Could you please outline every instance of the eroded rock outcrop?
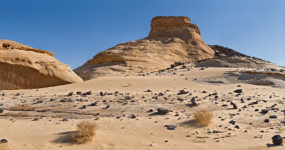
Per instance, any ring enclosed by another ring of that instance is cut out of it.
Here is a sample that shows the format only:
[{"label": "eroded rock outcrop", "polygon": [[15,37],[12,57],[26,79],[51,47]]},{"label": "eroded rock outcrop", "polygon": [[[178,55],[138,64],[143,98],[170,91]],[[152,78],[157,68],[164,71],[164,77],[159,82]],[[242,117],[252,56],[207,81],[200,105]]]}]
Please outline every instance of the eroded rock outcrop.
[{"label": "eroded rock outcrop", "polygon": [[0,90],[19,89],[23,89],[38,88],[47,87],[66,84],[71,83],[81,82],[83,80],[73,72],[68,65],[66,65],[60,62],[53,57],[53,53],[43,50],[35,49],[18,43],[13,41],[4,40],[0,40]]},{"label": "eroded rock outcrop", "polygon": [[191,23],[189,18],[185,17],[156,17],[152,19],[151,26],[151,30],[147,38],[134,41],[123,43],[99,53],[80,67],[75,70],[76,73],[85,80],[92,79],[102,75],[114,75],[127,73],[150,72],[170,67],[174,62],[191,62],[214,57],[214,51],[207,45],[203,41],[200,35],[200,30],[196,25]]},{"label": "eroded rock outcrop", "polygon": [[219,67],[238,68],[244,68],[263,69],[274,69],[278,70],[283,68],[279,66],[268,61],[263,60],[258,58],[249,56],[241,53],[229,48],[217,45],[210,45],[210,47],[214,50],[215,54],[215,57],[210,59],[207,59],[199,61],[196,62],[196,66],[199,67]]}]

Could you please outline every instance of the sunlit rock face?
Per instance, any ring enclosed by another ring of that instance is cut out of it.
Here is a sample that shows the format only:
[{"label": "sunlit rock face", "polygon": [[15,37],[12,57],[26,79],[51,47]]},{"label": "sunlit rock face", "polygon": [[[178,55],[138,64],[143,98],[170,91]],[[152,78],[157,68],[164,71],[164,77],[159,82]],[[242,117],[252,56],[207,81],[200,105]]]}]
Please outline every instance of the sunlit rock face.
[{"label": "sunlit rock face", "polygon": [[99,53],[80,67],[74,70],[76,73],[85,80],[93,79],[99,76],[106,75],[119,75],[126,74],[143,72],[145,73],[167,68],[175,62],[191,62],[214,57],[214,51],[209,46],[205,44],[200,35],[200,30],[196,25],[191,23],[189,18],[185,17],[180,17],[171,16],[167,17],[156,17],[151,20],[151,30],[149,34],[146,38],[119,44],[113,47]]},{"label": "sunlit rock face", "polygon": [[26,89],[47,87],[66,84],[80,82],[83,80],[73,72],[69,66],[62,63],[53,57],[55,55],[48,51],[32,48],[28,46],[23,45],[13,41],[4,40],[0,40],[0,90],[21,89]]}]

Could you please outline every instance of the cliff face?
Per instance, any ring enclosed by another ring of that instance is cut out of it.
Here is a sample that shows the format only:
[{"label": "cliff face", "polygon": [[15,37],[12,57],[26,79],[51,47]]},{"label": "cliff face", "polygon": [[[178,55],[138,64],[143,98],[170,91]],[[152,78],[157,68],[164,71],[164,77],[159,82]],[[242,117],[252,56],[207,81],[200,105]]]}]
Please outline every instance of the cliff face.
[{"label": "cliff face", "polygon": [[57,60],[53,57],[53,54],[47,51],[35,49],[12,41],[4,40],[0,40],[0,90],[21,89],[26,89],[47,87],[66,84],[71,83],[80,82],[83,80],[75,74],[70,68],[69,66],[62,63]]},{"label": "cliff face", "polygon": [[168,17],[156,17],[152,19],[151,26],[151,30],[149,34],[148,38],[170,37],[179,37],[185,41],[188,41],[190,38],[191,40],[191,34],[189,34],[189,29],[194,29],[196,33],[198,33],[200,36],[200,31],[197,25],[190,23],[190,19],[186,17],[175,17],[172,16]]},{"label": "cliff face", "polygon": [[199,28],[194,24],[190,23],[190,19],[186,17],[176,17],[173,16],[169,17],[156,17],[152,19],[151,26],[151,30],[147,38],[139,40],[123,43],[99,53],[80,67],[75,70],[76,73],[85,80],[92,79],[102,75],[117,75],[142,72],[148,72],[160,70],[168,67],[175,62],[191,62],[214,57],[214,51],[204,43],[201,37]]}]

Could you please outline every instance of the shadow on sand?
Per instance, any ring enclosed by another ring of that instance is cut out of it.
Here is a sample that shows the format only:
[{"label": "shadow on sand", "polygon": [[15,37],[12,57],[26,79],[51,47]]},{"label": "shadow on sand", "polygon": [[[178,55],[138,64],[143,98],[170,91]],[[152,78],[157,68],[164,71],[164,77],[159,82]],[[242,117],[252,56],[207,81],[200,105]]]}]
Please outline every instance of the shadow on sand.
[{"label": "shadow on sand", "polygon": [[270,143],[266,144],[268,148],[273,147],[282,147],[283,145],[284,144],[279,145],[269,144]]},{"label": "shadow on sand", "polygon": [[71,145],[73,144],[72,135],[73,134],[77,131],[70,131],[66,132],[62,132],[56,135],[60,136],[56,139],[51,142],[55,143],[62,144],[67,144]]},{"label": "shadow on sand", "polygon": [[187,121],[186,121],[179,123],[180,126],[190,128],[190,127],[195,128],[199,128],[201,127],[197,125],[194,119],[191,120]]}]

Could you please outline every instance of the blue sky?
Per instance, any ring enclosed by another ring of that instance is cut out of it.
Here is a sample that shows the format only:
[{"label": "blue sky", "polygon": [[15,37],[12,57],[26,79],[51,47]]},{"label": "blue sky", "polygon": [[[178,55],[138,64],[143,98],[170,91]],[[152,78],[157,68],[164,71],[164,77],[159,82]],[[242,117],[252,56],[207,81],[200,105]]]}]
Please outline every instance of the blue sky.
[{"label": "blue sky", "polygon": [[281,65],[285,66],[285,0],[7,0],[1,1],[0,18],[0,39],[7,39],[19,42],[36,48],[48,50],[55,53],[57,59],[65,63],[70,65],[73,69],[80,66],[99,52],[120,43],[140,39],[146,37],[150,30],[150,21],[155,16],[186,16],[190,18],[192,22],[198,25],[202,33],[202,37],[207,44],[217,44],[232,48],[243,53],[265,59]]}]

